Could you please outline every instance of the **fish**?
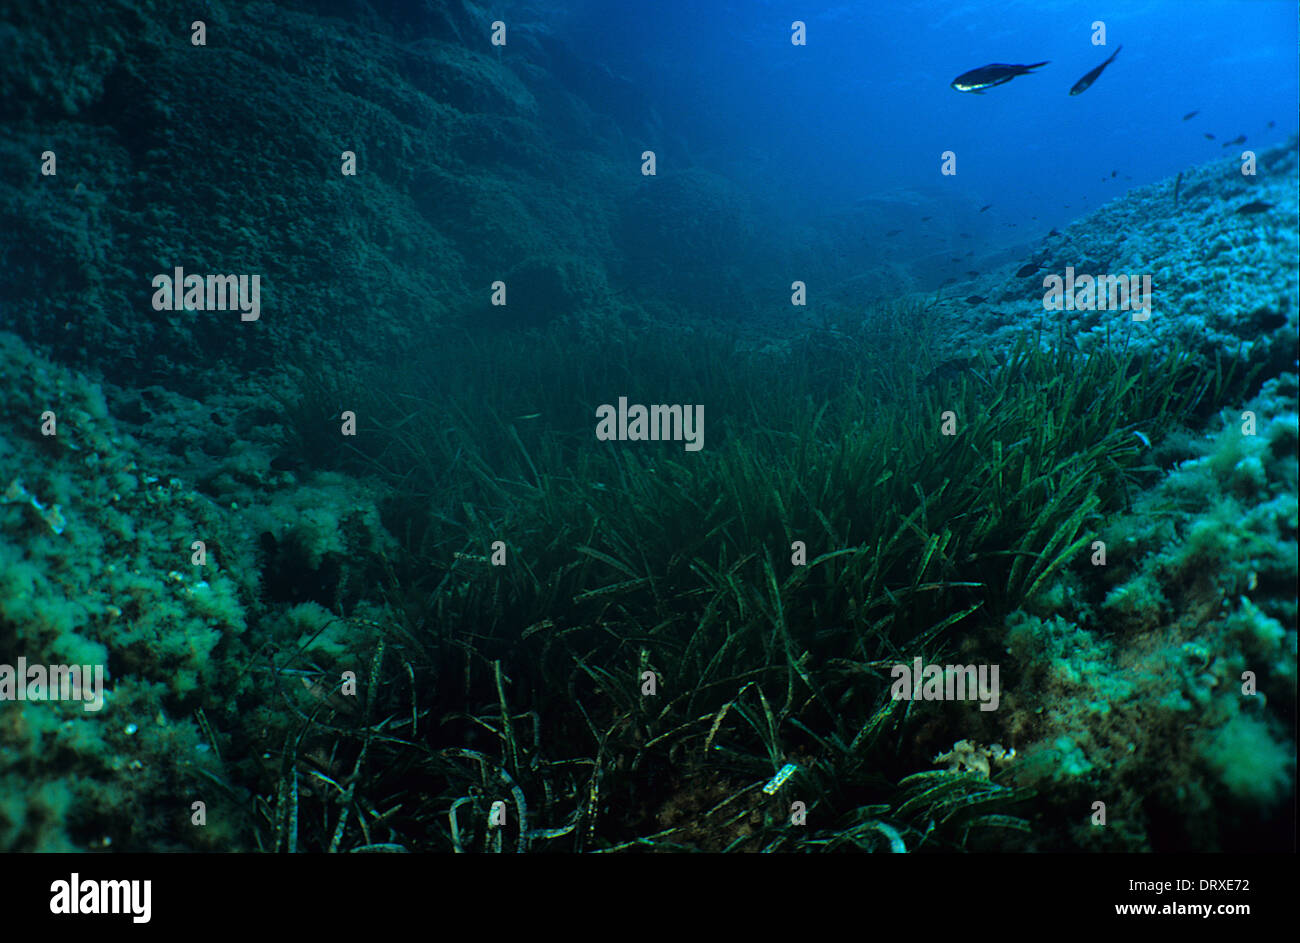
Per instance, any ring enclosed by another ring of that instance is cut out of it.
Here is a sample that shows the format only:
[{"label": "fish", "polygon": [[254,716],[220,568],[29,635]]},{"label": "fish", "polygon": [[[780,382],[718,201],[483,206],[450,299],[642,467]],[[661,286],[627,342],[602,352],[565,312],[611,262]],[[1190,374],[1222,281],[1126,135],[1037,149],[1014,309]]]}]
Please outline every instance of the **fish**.
[{"label": "fish", "polygon": [[986,211],[991,208],[991,204],[987,204],[987,205],[982,206],[979,211],[981,213]]},{"label": "fish", "polygon": [[968,277],[973,278],[977,277],[980,273],[975,270],[969,270],[965,273]]},{"label": "fish", "polygon": [[1018,269],[1014,276],[1022,278],[1030,276],[1040,270],[1040,264],[1036,262],[1030,262]]},{"label": "fish", "polygon": [[1080,94],[1088,89],[1101,74],[1104,69],[1112,62],[1122,49],[1122,44],[1116,48],[1114,53],[1100,65],[1090,71],[1074,84],[1069,93],[1070,97]]},{"label": "fish", "polygon": [[1204,133],[1204,137],[1208,140],[1216,140],[1215,135],[1211,133]]},{"label": "fish", "polygon": [[1274,204],[1263,201],[1256,200],[1239,207],[1235,212],[1238,214],[1252,215],[1262,213],[1273,208]]},{"label": "fish", "polygon": [[1048,235],[1049,237],[1056,236],[1060,236],[1061,234],[1059,231],[1053,228]]},{"label": "fish", "polygon": [[1271,129],[1275,127],[1275,122],[1274,120],[1270,120],[1267,124],[1267,128]]},{"label": "fish", "polygon": [[930,216],[925,216],[921,218],[921,221],[928,221],[932,219],[932,217]]},{"label": "fish", "polygon": [[966,233],[962,232],[964,233],[958,233],[959,237],[966,238],[971,238],[970,234]]},{"label": "fish", "polygon": [[1193,110],[1183,116],[1182,120],[1187,121],[1199,114],[1199,110]]},{"label": "fish", "polygon": [[971,295],[965,299],[966,302],[973,305],[982,303],[986,300],[985,297],[977,295]]},{"label": "fish", "polygon": [[1232,141],[1226,142],[1222,145],[1224,148],[1245,143],[1247,139],[1246,135],[1238,135],[1238,137]]},{"label": "fish", "polygon": [[1113,170],[1110,176],[1112,179],[1118,176],[1118,171],[1117,170]]},{"label": "fish", "polygon": [[895,229],[887,232],[885,236],[890,237],[895,236],[901,233],[903,231],[900,229]]},{"label": "fish", "polygon": [[1049,60],[1028,65],[994,63],[971,70],[960,75],[950,83],[950,87],[960,92],[980,94],[986,89],[1007,83],[1018,75],[1031,74],[1031,70],[1047,65]]},{"label": "fish", "polygon": [[1173,200],[1175,208],[1177,207],[1179,193],[1183,176],[1183,172],[1179,172],[1176,179],[1173,196]]}]

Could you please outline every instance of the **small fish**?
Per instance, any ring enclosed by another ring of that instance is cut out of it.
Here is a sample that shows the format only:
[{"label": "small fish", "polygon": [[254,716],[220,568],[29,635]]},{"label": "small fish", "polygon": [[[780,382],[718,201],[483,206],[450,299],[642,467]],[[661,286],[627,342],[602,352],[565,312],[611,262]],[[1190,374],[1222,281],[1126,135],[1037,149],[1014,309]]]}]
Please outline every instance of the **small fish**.
[{"label": "small fish", "polygon": [[1245,143],[1247,138],[1244,134],[1239,136],[1232,141],[1226,142],[1221,146],[1224,148]]},{"label": "small fish", "polygon": [[987,204],[980,208],[979,212],[982,213],[986,211],[991,208],[991,204]]},{"label": "small fish", "polygon": [[964,233],[962,233],[957,234],[962,238],[971,238],[970,234],[962,232]]},{"label": "small fish", "polygon": [[1179,172],[1176,179],[1173,196],[1173,200],[1175,208],[1177,207],[1179,194],[1183,177],[1183,173]]},{"label": "small fish", "polygon": [[1036,262],[1031,262],[1023,266],[1015,272],[1015,277],[1021,278],[1030,276],[1040,270],[1040,265]]},{"label": "small fish", "polygon": [[954,263],[958,263],[961,261],[961,257],[952,257],[951,256],[950,261]]},{"label": "small fish", "polygon": [[1118,171],[1117,170],[1113,170],[1110,176],[1112,179],[1118,176]]},{"label": "small fish", "polygon": [[903,231],[900,229],[895,229],[887,232],[885,236],[890,237],[895,236],[901,233]]},{"label": "small fish", "polygon": [[1122,45],[1116,48],[1114,53],[1100,65],[1090,71],[1074,84],[1069,93],[1070,97],[1080,94],[1085,91],[1092,85],[1106,67],[1112,62],[1122,49]]},{"label": "small fish", "polygon": [[1187,121],[1199,114],[1199,110],[1194,110],[1184,115],[1182,119],[1183,121]]},{"label": "small fish", "polygon": [[1204,133],[1205,139],[1210,140],[1216,140],[1215,135],[1211,133]]},{"label": "small fish", "polygon": [[930,216],[925,216],[921,218],[921,221],[928,221],[932,219],[932,217]]},{"label": "small fish", "polygon": [[994,63],[963,73],[950,83],[950,87],[960,92],[982,94],[983,90],[1007,83],[1017,76],[1031,73],[1031,71],[1048,64],[1048,60],[1028,65]]},{"label": "small fish", "polygon": [[1252,215],[1265,212],[1274,207],[1274,204],[1263,201],[1256,200],[1239,207],[1235,212],[1238,214]]},{"label": "small fish", "polygon": [[969,270],[965,273],[969,278],[974,278],[978,276],[980,272],[973,270]]},{"label": "small fish", "polygon": [[276,471],[294,471],[303,466],[303,459],[301,455],[289,453],[281,453],[271,460],[270,467]]},{"label": "small fish", "polygon": [[1274,120],[1270,120],[1267,124],[1267,128],[1271,129],[1275,127],[1275,122]]},{"label": "small fish", "polygon": [[1049,237],[1056,236],[1060,236],[1061,234],[1059,231],[1053,228],[1048,235]]},{"label": "small fish", "polygon": [[965,299],[966,303],[974,305],[983,303],[986,299],[982,296],[976,295],[971,295]]}]

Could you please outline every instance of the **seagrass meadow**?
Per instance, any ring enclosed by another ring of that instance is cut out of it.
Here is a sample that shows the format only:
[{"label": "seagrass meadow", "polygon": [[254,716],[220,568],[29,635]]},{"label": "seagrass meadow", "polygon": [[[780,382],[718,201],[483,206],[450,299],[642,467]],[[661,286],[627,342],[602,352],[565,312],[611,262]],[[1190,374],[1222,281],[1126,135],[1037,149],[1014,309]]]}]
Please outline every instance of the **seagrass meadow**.
[{"label": "seagrass meadow", "polygon": [[[384,520],[407,552],[388,560],[393,620],[371,715],[391,718],[385,736],[305,722],[298,747],[360,770],[366,793],[404,799],[387,826],[431,849],[833,850],[1090,848],[1096,840],[1070,806],[1097,789],[1134,818],[1102,848],[1191,847],[1206,836],[1167,831],[1192,770],[1219,768],[1226,779],[1201,785],[1220,795],[1249,750],[1231,736],[1286,736],[1283,722],[1241,713],[1221,690],[1209,657],[1215,632],[1244,631],[1284,662],[1284,634],[1264,611],[1221,602],[1248,574],[1198,571],[1190,536],[1203,522],[1160,495],[1164,464],[1211,465],[1180,486],[1231,503],[1235,463],[1187,431],[1214,420],[1222,401],[1284,402],[1287,392],[1243,365],[1208,364],[1185,351],[1137,355],[1117,340],[1085,356],[1058,338],[1028,336],[1003,355],[942,362],[922,309],[897,307],[870,319],[871,331],[820,331],[771,349],[741,350],[727,333],[693,330],[627,338],[617,356],[587,356],[582,340],[535,337],[482,358],[472,342],[378,382],[323,373],[291,406],[305,442],[338,401],[393,419],[342,449],[321,444],[311,453],[337,470],[387,481]],[[673,391],[729,417],[699,457],[670,442],[612,452],[583,426],[537,431],[541,415],[592,416],[602,393],[633,383]],[[1005,713],[995,717],[890,699],[889,666],[913,660],[1003,663]],[[1168,528],[1171,580],[1152,593],[1148,561],[1115,561],[1105,577],[1087,563],[1092,542],[1108,528],[1126,536]],[[987,763],[936,770],[933,758],[961,741],[1016,743],[1019,759],[991,778]],[[1268,411],[1263,488],[1282,486],[1294,462],[1295,428]],[[1254,552],[1227,555],[1283,594],[1291,565],[1282,543],[1267,576]],[[1220,811],[1213,840],[1230,844],[1251,819],[1247,796]],[[822,825],[791,833],[786,806],[790,788],[805,796]],[[309,818],[331,826],[296,838],[323,847],[335,838],[330,796],[316,798]],[[1272,802],[1286,791],[1283,740],[1264,761]],[[483,827],[493,801],[507,801],[524,827],[513,831]],[[1208,706],[1228,729],[1180,730],[1194,704]],[[1255,539],[1287,539],[1287,498]],[[788,762],[799,768],[776,797],[761,788]],[[950,409],[967,430],[945,442],[938,417]],[[492,568],[489,546],[501,539],[515,563]],[[1153,708],[1149,699],[1174,673],[1180,688]],[[645,698],[638,680],[649,670],[661,681],[658,697]],[[472,374],[499,369],[486,398]],[[807,565],[790,565],[795,540],[807,542]],[[1148,663],[1131,670],[1125,646],[1138,645]],[[1172,611],[1199,614],[1170,626]]]},{"label": "seagrass meadow", "polygon": [[[1195,25],[1165,2],[1126,12],[1125,36],[1094,43],[1058,10],[984,2],[809,5],[810,45],[792,44],[785,10],[761,0],[637,4],[227,0],[180,23],[163,2],[23,3],[0,10],[0,259],[0,851],[350,853],[1121,853],[1294,851],[1300,438],[1300,175],[1293,6],[1259,1]],[[28,665],[101,667],[103,704],[16,693]],[[1044,66],[971,95],[952,87],[993,15],[1010,48],[973,54]],[[640,440],[628,435],[624,402],[678,410],[690,434]],[[1051,278],[1125,286],[1122,304],[1045,305]],[[258,277],[257,311],[186,297],[180,270],[240,291]],[[981,696],[922,686],[922,666],[970,667]]]}]

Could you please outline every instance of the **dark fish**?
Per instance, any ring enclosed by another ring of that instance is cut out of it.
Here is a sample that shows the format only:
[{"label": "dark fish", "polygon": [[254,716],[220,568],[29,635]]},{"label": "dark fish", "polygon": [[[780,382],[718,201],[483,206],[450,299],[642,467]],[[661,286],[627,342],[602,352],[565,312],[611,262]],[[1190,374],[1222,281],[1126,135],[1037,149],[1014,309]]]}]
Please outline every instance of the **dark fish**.
[{"label": "dark fish", "polygon": [[1199,110],[1194,110],[1184,115],[1182,119],[1183,121],[1187,121],[1199,114]]},{"label": "dark fish", "polygon": [[1238,145],[1245,143],[1247,138],[1244,134],[1239,136],[1232,141],[1226,142],[1221,146],[1226,147]]},{"label": "dark fish", "polygon": [[1048,235],[1049,237],[1054,236],[1061,236],[1060,232],[1053,228]]},{"label": "dark fish", "polygon": [[1118,171],[1114,169],[1110,175],[1112,179],[1118,176]]},{"label": "dark fish", "polygon": [[1072,96],[1080,94],[1092,85],[1106,67],[1112,62],[1122,49],[1122,45],[1116,48],[1114,53],[1099,66],[1090,71],[1074,84],[1069,93]]},{"label": "dark fish", "polygon": [[1205,133],[1204,136],[1207,140],[1216,140],[1215,135],[1211,133]]},{"label": "dark fish", "polygon": [[1179,194],[1183,177],[1183,173],[1179,172],[1176,179],[1173,197],[1174,206],[1177,207]]},{"label": "dark fish", "polygon": [[921,221],[928,221],[932,219],[932,217],[930,216],[925,216],[921,218]]},{"label": "dark fish", "polygon": [[890,237],[895,236],[901,233],[903,231],[900,229],[895,229],[887,232],[885,236]]},{"label": "dark fish", "polygon": [[270,465],[273,470],[278,471],[295,471],[303,465],[303,459],[301,455],[289,453],[282,453],[272,459]]},{"label": "dark fish", "polygon": [[1267,128],[1271,129],[1275,127],[1275,122],[1274,120],[1270,120],[1267,124]]},{"label": "dark fish", "polygon": [[980,208],[979,212],[981,213],[991,208],[991,203]]},{"label": "dark fish", "polygon": [[973,278],[978,276],[980,272],[973,270],[968,270],[965,274],[969,277]]},{"label": "dark fish", "polygon": [[950,261],[954,263],[958,263],[961,261],[961,257],[952,257],[951,256]]},{"label": "dark fish", "polygon": [[958,235],[963,238],[971,238],[970,234],[966,233],[959,233]]},{"label": "dark fish", "polygon": [[994,63],[963,73],[950,83],[950,87],[960,92],[968,92],[981,95],[983,90],[1007,83],[1017,76],[1031,73],[1032,70],[1048,64],[1048,60],[1028,65],[1021,65]]},{"label": "dark fish", "polygon": [[1014,275],[1021,278],[1030,276],[1040,270],[1040,265],[1036,262],[1031,262],[1021,267]]},{"label": "dark fish", "polygon": [[966,302],[973,305],[982,303],[986,300],[983,296],[975,295],[971,295],[965,299]]},{"label": "dark fish", "polygon": [[1239,214],[1253,215],[1265,212],[1270,209],[1273,208],[1274,204],[1262,201],[1256,200],[1239,207],[1235,212]]}]

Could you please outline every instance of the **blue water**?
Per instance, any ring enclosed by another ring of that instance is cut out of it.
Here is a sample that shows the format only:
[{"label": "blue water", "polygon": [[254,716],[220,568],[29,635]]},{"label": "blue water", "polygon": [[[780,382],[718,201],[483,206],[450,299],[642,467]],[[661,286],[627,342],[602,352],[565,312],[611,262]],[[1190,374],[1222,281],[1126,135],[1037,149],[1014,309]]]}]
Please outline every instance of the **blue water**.
[{"label": "blue water", "polygon": [[[667,140],[645,142],[660,149],[661,170],[684,162],[728,176],[793,223],[859,211],[866,231],[903,230],[888,246],[915,266],[948,254],[956,230],[969,232],[982,252],[1027,243],[1134,187],[1171,176],[1191,165],[1283,141],[1297,130],[1297,10],[1295,2],[1172,0],[1110,4],[1005,0],[957,3],[926,1],[788,4],[769,0],[672,0],[643,4],[592,0],[546,17],[586,57],[643,88],[663,121]],[[948,86],[958,74],[989,63],[1031,63],[1044,60],[1050,65],[981,95],[957,93]],[[1087,91],[1071,98],[1070,86],[1122,44],[1124,50]],[[791,21],[798,18],[807,23],[807,46],[791,45]],[[957,153],[957,177],[939,175],[942,152]],[[1105,22],[1106,46],[1094,46],[1092,24]],[[1244,133],[1246,146],[1222,146]]]}]

